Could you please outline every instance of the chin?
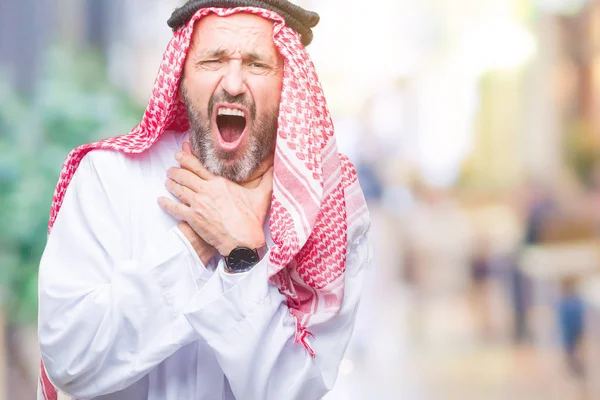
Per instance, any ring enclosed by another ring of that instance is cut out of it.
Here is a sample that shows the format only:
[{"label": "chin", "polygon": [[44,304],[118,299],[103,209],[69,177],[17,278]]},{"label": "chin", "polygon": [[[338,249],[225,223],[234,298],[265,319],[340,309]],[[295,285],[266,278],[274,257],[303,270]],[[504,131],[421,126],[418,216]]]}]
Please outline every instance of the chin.
[{"label": "chin", "polygon": [[203,163],[207,169],[214,174],[222,177],[237,183],[240,183],[248,180],[256,170],[259,164],[249,156],[247,152],[245,153],[235,152],[230,152],[224,157],[216,152],[208,155]]},{"label": "chin", "polygon": [[213,174],[237,183],[241,183],[249,180],[258,168],[262,160],[266,158],[265,152],[261,150],[261,143],[250,135],[234,150],[227,150],[221,147],[218,139],[210,136],[194,136],[189,137],[192,147],[194,153],[208,170]]}]

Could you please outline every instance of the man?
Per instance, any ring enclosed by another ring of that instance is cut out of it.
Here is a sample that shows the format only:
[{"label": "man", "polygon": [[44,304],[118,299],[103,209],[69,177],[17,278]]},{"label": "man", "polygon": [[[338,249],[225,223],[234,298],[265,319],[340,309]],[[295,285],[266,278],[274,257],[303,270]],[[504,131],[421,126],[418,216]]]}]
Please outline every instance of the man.
[{"label": "man", "polygon": [[68,157],[56,191],[50,221],[51,230],[40,266],[39,289],[39,336],[42,358],[39,398],[54,399],[58,391],[78,399],[319,399],[331,388],[352,330],[361,285],[369,257],[366,235],[369,226],[368,213],[352,166],[336,151],[333,129],[318,80],[303,45],[309,44],[318,17],[283,0],[190,1],[174,12],[169,22],[176,32],[169,44],[143,121],[128,135],[76,148]]}]

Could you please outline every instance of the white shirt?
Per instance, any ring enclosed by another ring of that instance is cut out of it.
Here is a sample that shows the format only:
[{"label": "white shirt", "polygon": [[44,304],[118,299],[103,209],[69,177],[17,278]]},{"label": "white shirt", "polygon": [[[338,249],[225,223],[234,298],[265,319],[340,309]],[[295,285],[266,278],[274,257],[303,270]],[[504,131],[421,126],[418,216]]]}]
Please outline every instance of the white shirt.
[{"label": "white shirt", "polygon": [[326,323],[308,327],[315,336],[310,342],[317,356],[313,360],[301,345],[294,344],[295,322],[286,305],[285,297],[267,279],[266,255],[250,272],[234,275],[224,272],[224,261],[220,256],[205,267],[177,226],[177,221],[160,209],[156,198],[170,195],[164,186],[167,168],[178,165],[173,157],[185,138],[182,134],[166,133],[151,149],[140,155],[126,155],[114,151],[94,150],[83,159],[69,186],[41,260],[39,279],[39,339],[42,357],[49,379],[61,391],[76,399],[136,400],[291,399],[319,399],[334,385],[340,362],[352,332],[355,313],[370,251],[366,236],[349,240],[344,300],[339,314]]}]

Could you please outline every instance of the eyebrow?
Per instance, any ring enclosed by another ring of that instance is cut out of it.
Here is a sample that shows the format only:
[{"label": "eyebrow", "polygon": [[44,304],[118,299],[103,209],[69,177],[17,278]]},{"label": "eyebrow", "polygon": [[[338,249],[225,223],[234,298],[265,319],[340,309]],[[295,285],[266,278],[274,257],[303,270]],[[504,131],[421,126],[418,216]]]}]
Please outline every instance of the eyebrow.
[{"label": "eyebrow", "polygon": [[220,47],[221,48],[207,50],[198,55],[197,59],[214,58],[219,58],[227,55],[227,51],[224,48]]},{"label": "eyebrow", "polygon": [[252,51],[253,52],[245,53],[243,57],[250,61],[270,62],[272,62],[271,58],[259,53]]},{"label": "eyebrow", "polygon": [[[211,58],[221,58],[227,56],[229,52],[220,46],[219,48],[214,49],[210,49],[203,52],[195,58],[199,61]],[[259,53],[255,51],[251,51],[243,53],[242,58],[245,60],[253,62],[257,61],[265,63],[275,63],[272,58],[263,54]]]}]

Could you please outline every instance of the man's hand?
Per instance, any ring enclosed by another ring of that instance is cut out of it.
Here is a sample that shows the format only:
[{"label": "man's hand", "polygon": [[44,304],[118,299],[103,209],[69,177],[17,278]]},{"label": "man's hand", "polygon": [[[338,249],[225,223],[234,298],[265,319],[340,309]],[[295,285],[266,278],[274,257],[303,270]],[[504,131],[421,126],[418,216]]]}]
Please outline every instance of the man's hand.
[{"label": "man's hand", "polygon": [[179,230],[181,231],[188,240],[193,248],[205,267],[207,266],[212,257],[214,257],[217,253],[216,248],[209,244],[203,239],[192,229],[188,223],[184,221],[180,221],[178,225]]},{"label": "man's hand", "polygon": [[[183,152],[177,154],[177,158],[182,168],[169,168],[166,187],[181,203],[162,197],[158,200],[161,208],[179,220],[186,222],[197,235],[226,257],[237,245],[254,249],[261,247],[266,243],[263,230],[264,222],[271,199],[273,179],[273,171],[271,167],[260,179],[256,188],[249,189],[221,177],[216,176],[207,171],[197,158],[191,153],[189,144],[185,143]],[[181,231],[190,239],[186,231]]]}]

